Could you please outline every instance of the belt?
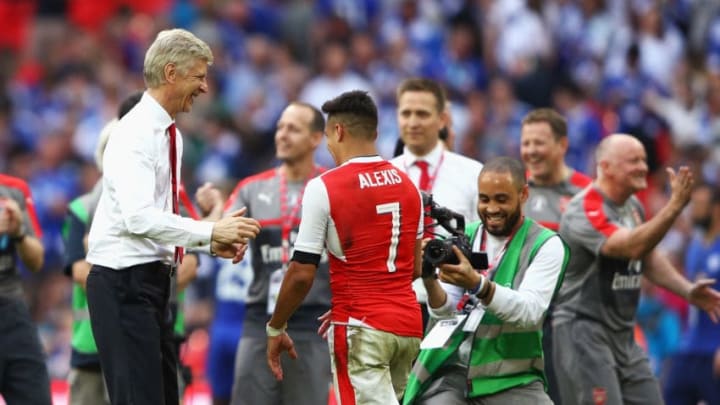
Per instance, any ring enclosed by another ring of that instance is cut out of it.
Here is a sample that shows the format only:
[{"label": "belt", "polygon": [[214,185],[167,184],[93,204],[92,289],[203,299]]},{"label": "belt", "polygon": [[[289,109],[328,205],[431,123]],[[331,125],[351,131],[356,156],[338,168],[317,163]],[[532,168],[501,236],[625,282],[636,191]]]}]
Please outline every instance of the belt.
[{"label": "belt", "polygon": [[166,274],[170,277],[174,277],[176,270],[177,266],[168,264],[161,263],[158,267],[158,269],[162,272]]}]

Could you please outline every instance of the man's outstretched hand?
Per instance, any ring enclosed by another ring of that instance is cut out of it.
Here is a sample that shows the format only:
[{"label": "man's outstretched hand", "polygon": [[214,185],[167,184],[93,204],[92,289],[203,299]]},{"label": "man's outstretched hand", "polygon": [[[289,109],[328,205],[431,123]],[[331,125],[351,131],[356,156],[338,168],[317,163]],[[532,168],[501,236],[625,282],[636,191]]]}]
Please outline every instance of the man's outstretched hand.
[{"label": "man's outstretched hand", "polygon": [[317,332],[323,339],[327,339],[327,335],[331,322],[331,310],[329,310],[319,317],[318,318],[318,319],[321,323],[320,327],[319,327]]},{"label": "man's outstretched hand", "polygon": [[291,359],[296,360],[298,356],[294,346],[294,342],[286,332],[278,336],[272,337],[268,337],[267,352],[267,361],[272,373],[279,382],[283,379],[283,373],[280,358],[283,351],[287,351]]},{"label": "man's outstretched hand", "polygon": [[248,248],[247,243],[225,244],[213,241],[212,240],[211,245],[212,253],[219,257],[230,259],[232,259],[232,263],[236,264],[243,260],[244,255]]},{"label": "man's outstretched hand", "polygon": [[710,287],[715,283],[715,279],[700,279],[693,284],[687,299],[690,303],[707,312],[713,322],[718,323],[720,320],[720,292]]},{"label": "man's outstretched hand", "polygon": [[261,227],[258,221],[252,218],[243,217],[247,210],[246,206],[215,222],[213,228],[211,237],[212,241],[227,245],[241,243],[247,244],[250,239],[254,239],[259,232]]}]

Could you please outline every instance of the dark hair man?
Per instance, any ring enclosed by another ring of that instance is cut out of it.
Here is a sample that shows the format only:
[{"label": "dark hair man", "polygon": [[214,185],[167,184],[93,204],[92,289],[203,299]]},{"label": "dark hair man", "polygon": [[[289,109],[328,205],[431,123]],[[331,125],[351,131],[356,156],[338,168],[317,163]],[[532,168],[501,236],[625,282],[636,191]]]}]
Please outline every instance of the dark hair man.
[{"label": "dark hair man", "polygon": [[268,342],[268,364],[277,378],[284,378],[279,356],[282,351],[288,351],[291,357],[297,357],[293,341],[285,330],[287,321],[300,304],[312,285],[321,255],[326,246],[330,263],[330,283],[332,294],[332,308],[328,337],[336,393],[341,403],[396,404],[404,389],[412,362],[417,354],[422,333],[422,320],[411,285],[412,279],[420,274],[420,253],[422,230],[422,202],[418,191],[407,176],[377,155],[375,144],[377,137],[377,109],[371,98],[363,91],[351,91],[325,103],[322,109],[328,116],[325,130],[328,148],[338,166],[309,182],[303,197],[302,219],[292,261],[283,281],[275,311],[267,326]]},{"label": "dark hair man", "polygon": [[314,154],[323,137],[325,119],[318,109],[306,103],[294,102],[286,107],[276,125],[275,138],[276,156],[281,162],[279,166],[247,178],[238,184],[225,205],[225,211],[229,213],[246,206],[249,214],[260,222],[262,229],[250,246],[253,280],[248,291],[242,336],[237,347],[232,393],[232,405],[277,404],[310,405],[327,403],[331,376],[327,343],[316,333],[317,318],[330,309],[330,290],[327,257],[320,261],[313,286],[287,326],[294,337],[294,344],[305,355],[296,361],[283,360],[284,378],[278,382],[268,368],[257,366],[265,362],[268,343],[265,326],[274,310],[280,286],[289,264],[301,217],[300,207],[308,182],[326,170],[315,163]]},{"label": "dark hair man", "polygon": [[[554,110],[546,107],[530,111],[523,119],[521,131],[520,155],[525,167],[528,178],[529,194],[524,207],[525,214],[547,228],[558,231],[561,217],[569,201],[573,196],[591,183],[592,179],[568,166],[565,161],[565,156],[568,149],[567,123],[563,116]],[[548,382],[548,393],[555,404],[559,402],[559,395],[552,360],[552,318],[553,306],[551,305],[547,312],[543,330],[543,349],[545,361],[545,372]]]},{"label": "dark hair man", "polygon": [[[404,399],[404,404],[444,405],[449,404],[552,404],[545,392],[541,338],[544,315],[561,281],[569,252],[557,234],[523,215],[523,205],[527,199],[528,188],[522,163],[514,159],[501,156],[486,163],[477,180],[479,200],[477,210],[482,221],[468,224],[465,231],[472,243],[472,251],[486,256],[486,269],[476,269],[457,247],[452,246],[460,264],[441,264],[438,279],[423,275],[423,281],[427,290],[430,315],[438,320],[426,339],[449,325],[451,332],[448,338],[422,349],[412,372]],[[470,300],[462,303],[466,293]],[[461,312],[456,312],[460,302]]]}]

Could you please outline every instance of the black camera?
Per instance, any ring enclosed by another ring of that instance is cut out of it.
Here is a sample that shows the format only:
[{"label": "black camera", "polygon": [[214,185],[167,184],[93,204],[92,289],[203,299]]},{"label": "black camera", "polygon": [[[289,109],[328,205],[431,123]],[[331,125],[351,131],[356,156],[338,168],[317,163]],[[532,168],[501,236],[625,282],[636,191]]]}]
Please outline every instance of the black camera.
[{"label": "black camera", "polygon": [[430,227],[440,226],[448,232],[451,236],[430,240],[425,247],[423,255],[423,278],[431,275],[426,273],[431,271],[434,276],[434,268],[444,264],[459,264],[459,259],[453,251],[452,246],[457,246],[464,256],[468,258],[475,269],[483,270],[488,268],[488,261],[486,252],[473,253],[470,239],[465,234],[465,220],[464,216],[446,208],[437,205],[433,200],[431,194],[422,193],[423,201],[423,205],[430,208],[425,210],[425,215],[431,217],[435,222]]}]

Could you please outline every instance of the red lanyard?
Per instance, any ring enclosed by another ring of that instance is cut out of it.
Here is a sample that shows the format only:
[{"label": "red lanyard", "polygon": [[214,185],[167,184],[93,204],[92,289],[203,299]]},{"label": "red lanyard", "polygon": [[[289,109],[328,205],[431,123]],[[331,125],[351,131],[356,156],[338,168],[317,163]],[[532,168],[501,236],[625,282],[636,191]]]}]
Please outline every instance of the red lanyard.
[{"label": "red lanyard", "polygon": [[[524,221],[524,215],[519,220],[517,225],[515,226],[504,245],[503,248],[496,253],[492,261],[488,261],[488,269],[486,270],[487,274],[493,273],[496,266],[507,249],[514,236],[517,231],[522,225]],[[480,251],[486,252],[486,244],[487,232],[485,226],[483,225],[481,236],[480,247]]]},{"label": "red lanyard", "polygon": [[317,175],[320,171],[315,167],[312,174],[305,181],[292,208],[288,211],[288,192],[287,179],[284,173],[279,168],[278,171],[280,178],[280,207],[281,221],[282,265],[289,263],[290,234],[294,226],[295,220],[299,218],[298,214],[301,204],[305,188],[309,180]]},{"label": "red lanyard", "polygon": [[[434,182],[444,161],[445,151],[443,150],[436,168],[433,172],[433,174],[429,177],[428,186],[428,192],[432,192]],[[409,172],[409,168],[406,161],[404,161],[405,174]]]}]

